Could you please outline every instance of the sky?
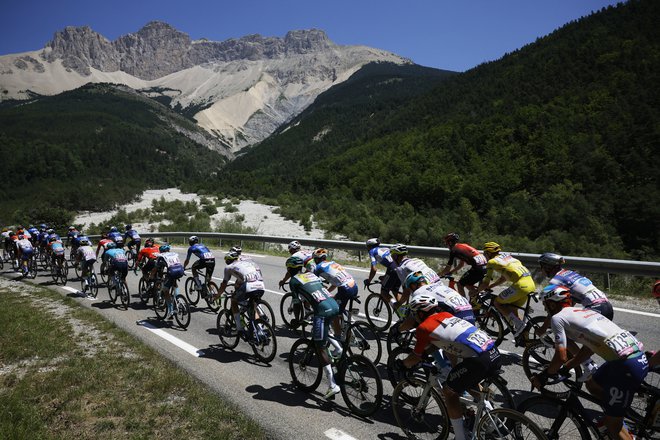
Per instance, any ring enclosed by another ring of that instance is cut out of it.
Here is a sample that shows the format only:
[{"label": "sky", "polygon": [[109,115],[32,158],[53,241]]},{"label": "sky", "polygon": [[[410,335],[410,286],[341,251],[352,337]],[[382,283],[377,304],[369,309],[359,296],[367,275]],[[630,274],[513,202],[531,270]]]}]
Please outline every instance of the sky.
[{"label": "sky", "polygon": [[282,37],[290,30],[315,28],[324,30],[335,43],[345,45],[365,45],[390,51],[425,66],[456,71],[465,71],[481,63],[497,59],[553,31],[566,23],[618,2],[607,0],[399,0],[334,0],[328,1],[306,0],[67,0],[2,0],[0,27],[0,55],[38,50],[51,40],[55,32],[67,26],[88,26],[112,41],[124,34],[136,32],[147,23],[154,20],[164,21],[195,39],[205,38],[218,41],[254,34]]}]

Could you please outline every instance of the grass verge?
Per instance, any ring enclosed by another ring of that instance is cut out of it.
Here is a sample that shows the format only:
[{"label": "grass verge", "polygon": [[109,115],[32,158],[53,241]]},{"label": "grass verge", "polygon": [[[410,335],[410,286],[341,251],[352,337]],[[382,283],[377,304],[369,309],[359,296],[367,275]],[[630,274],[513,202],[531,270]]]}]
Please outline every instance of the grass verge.
[{"label": "grass verge", "polygon": [[120,438],[151,439],[253,439],[265,438],[265,434],[256,423],[243,415],[233,406],[207,390],[201,383],[142,343],[96,314],[80,306],[76,302],[48,290],[0,279],[0,426],[2,439],[50,439],[73,438],[116,439]]}]

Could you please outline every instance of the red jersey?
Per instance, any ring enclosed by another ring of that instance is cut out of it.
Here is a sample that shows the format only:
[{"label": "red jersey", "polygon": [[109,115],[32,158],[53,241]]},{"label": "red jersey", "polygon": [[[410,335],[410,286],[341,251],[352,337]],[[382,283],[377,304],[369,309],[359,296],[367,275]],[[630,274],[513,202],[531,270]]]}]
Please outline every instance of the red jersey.
[{"label": "red jersey", "polygon": [[146,247],[141,249],[138,255],[137,260],[138,264],[144,259],[150,260],[154,260],[157,259],[159,253],[159,249],[156,245],[152,247]]},{"label": "red jersey", "polygon": [[453,266],[454,260],[456,258],[466,262],[469,266],[485,266],[487,262],[486,258],[477,250],[469,245],[464,243],[458,243],[451,248],[450,253],[448,264]]}]

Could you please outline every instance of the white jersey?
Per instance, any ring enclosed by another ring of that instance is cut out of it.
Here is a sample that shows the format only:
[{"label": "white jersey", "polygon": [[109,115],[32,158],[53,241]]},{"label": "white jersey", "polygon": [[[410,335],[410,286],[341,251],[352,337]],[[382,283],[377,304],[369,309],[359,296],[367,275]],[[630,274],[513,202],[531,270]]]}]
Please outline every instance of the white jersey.
[{"label": "white jersey", "polygon": [[581,304],[586,307],[601,303],[608,302],[606,295],[593,284],[591,280],[574,271],[562,269],[550,280],[550,284],[563,286],[570,289],[571,295],[574,301]]},{"label": "white jersey", "polygon": [[355,283],[353,276],[347,272],[345,268],[339,264],[332,261],[322,261],[321,263],[317,264],[315,269],[314,274],[322,278],[333,286],[338,287],[353,287]]},{"label": "white jersey", "polygon": [[596,311],[582,308],[566,307],[552,317],[551,324],[555,339],[556,346],[566,348],[568,339],[584,345],[607,361],[624,359],[633,354],[643,351],[643,344],[636,339],[631,333],[623,329]]},{"label": "white jersey", "polygon": [[6,231],[1,233],[2,238],[6,239],[9,238],[9,231]]},{"label": "white jersey", "polygon": [[24,251],[28,251],[33,249],[32,243],[26,238],[19,240],[16,242],[16,246],[22,250],[24,253]]},{"label": "white jersey", "polygon": [[402,284],[410,273],[421,272],[424,276],[429,284],[437,283],[440,279],[437,273],[419,258],[407,258],[401,262],[399,266],[395,270]]},{"label": "white jersey", "polygon": [[436,298],[438,302],[451,312],[453,314],[470,310],[472,310],[472,307],[467,299],[454,290],[440,283],[421,286],[411,294],[411,298],[421,294],[426,294]]},{"label": "white jersey", "polygon": [[85,261],[96,260],[96,255],[92,247],[90,246],[80,246],[77,251],[77,253],[80,257],[80,261]]},{"label": "white jersey", "polygon": [[312,252],[307,250],[300,250],[291,255],[292,257],[296,257],[300,258],[303,262],[303,267],[304,271],[311,272],[315,272],[316,265],[313,259]]},{"label": "white jersey", "polygon": [[252,261],[247,261],[238,259],[226,266],[224,270],[224,274],[223,283],[228,283],[233,275],[237,281],[237,285],[241,285],[245,284],[245,292],[252,292],[258,290],[264,290],[265,286],[263,281],[263,277],[260,268]]}]

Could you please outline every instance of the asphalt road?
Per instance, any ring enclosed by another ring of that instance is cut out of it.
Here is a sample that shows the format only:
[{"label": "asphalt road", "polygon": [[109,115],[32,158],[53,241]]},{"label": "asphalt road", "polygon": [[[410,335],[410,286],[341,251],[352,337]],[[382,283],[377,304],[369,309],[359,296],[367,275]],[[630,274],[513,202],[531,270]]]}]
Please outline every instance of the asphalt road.
[{"label": "asphalt road", "polygon": [[[386,378],[384,358],[379,365],[384,384],[385,406],[369,420],[351,415],[340,395],[331,403],[323,400],[322,395],[326,388],[325,378],[315,393],[301,392],[292,386],[287,360],[289,351],[297,336],[282,326],[279,314],[279,303],[283,292],[277,292],[278,281],[284,274],[284,257],[252,255],[263,271],[267,289],[264,298],[269,301],[276,313],[278,353],[270,365],[259,364],[247,343],[241,341],[235,350],[225,350],[220,345],[216,330],[216,314],[204,308],[193,308],[192,320],[187,330],[179,329],[175,323],[158,321],[152,309],[142,306],[137,295],[138,276],[129,273],[128,283],[133,298],[128,311],[110,303],[106,287],[102,288],[94,301],[79,295],[80,283],[72,279],[66,287],[54,286],[50,278],[41,273],[33,282],[54,289],[77,300],[86,307],[91,308],[147,344],[231,401],[261,424],[272,438],[301,439],[404,439],[405,437],[396,424],[389,403],[392,388]],[[621,327],[638,332],[637,337],[650,349],[660,348],[660,336],[657,331],[659,315],[652,313],[641,314],[617,310],[614,319]],[[529,384],[519,363],[521,351],[506,340],[500,348],[505,354],[505,376],[517,400],[529,395]],[[365,269],[349,268],[360,284],[367,274]],[[218,258],[215,276],[221,278],[224,265],[222,258]],[[5,264],[4,276],[17,279],[17,274],[10,272]],[[177,249],[183,260],[185,249]],[[538,313],[543,312],[540,304],[535,307]]]}]

